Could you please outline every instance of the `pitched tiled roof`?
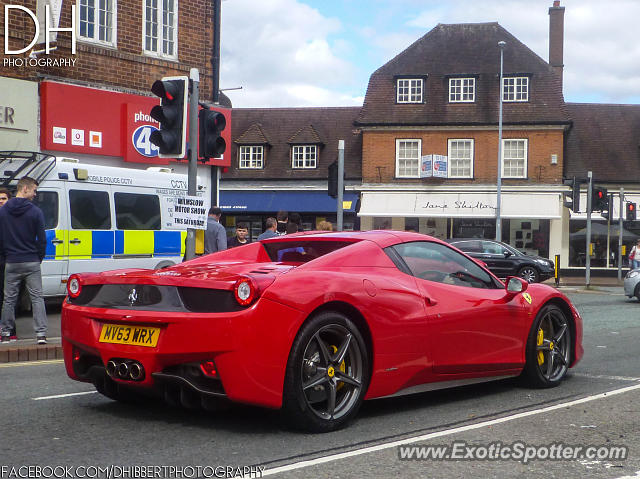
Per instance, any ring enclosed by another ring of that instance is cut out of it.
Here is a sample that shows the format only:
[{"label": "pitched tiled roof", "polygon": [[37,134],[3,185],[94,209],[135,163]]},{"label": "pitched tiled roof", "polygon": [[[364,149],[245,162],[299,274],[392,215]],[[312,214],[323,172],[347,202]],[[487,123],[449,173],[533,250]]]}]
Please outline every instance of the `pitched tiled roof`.
[{"label": "pitched tiled roof", "polygon": [[589,170],[593,172],[594,182],[636,183],[640,182],[640,105],[567,103],[567,108],[573,122],[572,127],[567,134],[564,161],[565,177],[576,176],[586,178]]},{"label": "pitched tiled roof", "polygon": [[[232,109],[232,127],[231,166],[228,172],[222,175],[223,180],[306,180],[327,178],[327,167],[338,158],[338,140],[345,140],[345,178],[358,181],[362,176],[362,133],[353,125],[361,107],[319,107],[317,108],[252,108]],[[269,144],[265,148],[265,166],[262,170],[248,169],[238,169],[238,155],[239,143],[245,143],[247,138],[258,139],[257,125]],[[291,169],[291,143],[306,143],[318,145],[318,167],[314,169]]]},{"label": "pitched tiled roof", "polygon": [[301,128],[290,138],[289,137],[288,143],[293,144],[318,144],[323,143],[313,125],[310,124]]},{"label": "pitched tiled roof", "polygon": [[270,142],[261,125],[256,123],[250,125],[248,129],[242,133],[236,138],[234,139],[234,143],[241,144],[269,144]]},{"label": "pitched tiled roof", "polygon": [[[439,24],[433,29],[371,75],[362,111],[357,120],[358,125],[477,125],[498,124],[500,56],[499,41],[505,41],[504,56],[504,75],[530,75],[529,102],[504,102],[503,111],[503,123],[508,124],[549,124],[566,123],[568,118],[563,102],[561,82],[547,62],[542,59],[497,23],[480,23],[476,24]],[[418,104],[396,104],[396,80],[398,76],[412,76],[425,78],[425,102]],[[448,103],[449,77],[466,75],[476,77],[476,100],[472,103]]]}]

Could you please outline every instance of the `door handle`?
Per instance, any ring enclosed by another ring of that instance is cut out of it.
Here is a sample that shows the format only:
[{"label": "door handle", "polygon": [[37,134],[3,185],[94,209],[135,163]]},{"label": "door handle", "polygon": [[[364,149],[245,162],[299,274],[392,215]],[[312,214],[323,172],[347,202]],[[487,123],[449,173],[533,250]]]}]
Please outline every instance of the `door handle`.
[{"label": "door handle", "polygon": [[70,244],[80,244],[81,242],[82,241],[76,238],[74,239],[69,241]]},{"label": "door handle", "polygon": [[424,298],[427,306],[434,306],[438,304],[438,301],[433,299],[433,298],[426,296]]},{"label": "door handle", "polygon": [[51,242],[53,244],[62,244],[63,242],[63,240],[57,239],[52,239]]}]

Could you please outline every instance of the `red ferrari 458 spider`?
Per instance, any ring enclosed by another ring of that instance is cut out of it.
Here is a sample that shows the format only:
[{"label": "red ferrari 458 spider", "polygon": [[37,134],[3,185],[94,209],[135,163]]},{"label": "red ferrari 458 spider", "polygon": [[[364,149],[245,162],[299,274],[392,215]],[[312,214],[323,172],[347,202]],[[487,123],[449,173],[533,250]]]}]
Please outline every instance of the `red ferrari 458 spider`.
[{"label": "red ferrari 458 spider", "polygon": [[315,432],[338,429],[354,417],[364,399],[374,399],[522,375],[534,387],[555,387],[583,355],[581,315],[564,295],[553,288],[512,277],[504,284],[474,259],[438,239],[415,233],[384,231],[332,233],[313,232],[274,238],[210,255],[161,270],[125,270],[71,276],[62,314],[62,333],[66,370],[72,379],[93,383],[99,392],[118,401],[130,397],[131,392],[161,394],[169,403],[208,407],[225,400],[283,409],[293,424]]}]

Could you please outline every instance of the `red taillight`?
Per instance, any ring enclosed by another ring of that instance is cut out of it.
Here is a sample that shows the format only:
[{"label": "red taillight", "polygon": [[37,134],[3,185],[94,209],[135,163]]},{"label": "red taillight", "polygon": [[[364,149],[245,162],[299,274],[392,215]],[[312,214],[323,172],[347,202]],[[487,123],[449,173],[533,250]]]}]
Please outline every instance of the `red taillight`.
[{"label": "red taillight", "polygon": [[246,306],[252,303],[255,298],[257,294],[257,290],[255,285],[251,279],[247,278],[242,278],[235,283],[234,288],[234,295],[237,302],[242,306]]},{"label": "red taillight", "polygon": [[204,375],[209,377],[213,377],[218,378],[216,366],[213,360],[209,360],[207,361],[203,361],[200,365],[200,367]]},{"label": "red taillight", "polygon": [[82,355],[80,350],[78,348],[74,347],[73,350],[73,361],[76,362],[80,361]]},{"label": "red taillight", "polygon": [[67,283],[67,289],[69,296],[73,298],[77,298],[80,294],[82,290],[82,284],[78,275],[72,275],[69,279]]}]

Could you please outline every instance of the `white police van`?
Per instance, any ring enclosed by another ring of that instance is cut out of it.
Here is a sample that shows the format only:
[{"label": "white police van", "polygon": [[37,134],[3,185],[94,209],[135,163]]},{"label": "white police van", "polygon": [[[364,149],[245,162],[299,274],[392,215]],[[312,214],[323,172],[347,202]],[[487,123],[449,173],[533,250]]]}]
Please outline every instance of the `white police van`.
[{"label": "white police van", "polygon": [[[83,164],[77,160],[30,152],[0,152],[0,185],[13,190],[20,177],[29,176],[40,182],[34,203],[44,212],[47,243],[45,259],[42,264],[43,290],[45,297],[66,295],[66,280],[72,274],[82,272],[96,272],[124,268],[161,268],[181,262],[185,249],[186,227],[184,231],[172,229],[172,207],[177,198],[186,196],[188,186],[187,175],[173,173],[169,168],[150,167],[145,170]],[[196,230],[196,253],[203,253],[203,230]],[[202,197],[206,206],[206,186],[199,186],[197,196]]]}]

